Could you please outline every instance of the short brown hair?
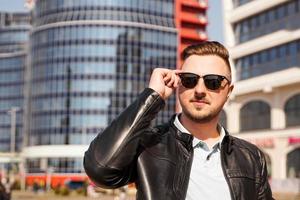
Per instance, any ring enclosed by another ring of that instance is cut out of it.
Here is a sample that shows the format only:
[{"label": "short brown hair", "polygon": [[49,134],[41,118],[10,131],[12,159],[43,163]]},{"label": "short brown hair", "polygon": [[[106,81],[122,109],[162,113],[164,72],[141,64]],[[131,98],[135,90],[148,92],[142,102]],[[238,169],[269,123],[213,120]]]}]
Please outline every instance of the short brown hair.
[{"label": "short brown hair", "polygon": [[228,67],[231,74],[231,68],[229,60],[229,53],[227,49],[220,43],[216,41],[207,41],[200,43],[191,45],[185,48],[182,54],[182,55],[183,60],[186,60],[189,56],[194,55],[214,55],[218,56],[224,60]]}]

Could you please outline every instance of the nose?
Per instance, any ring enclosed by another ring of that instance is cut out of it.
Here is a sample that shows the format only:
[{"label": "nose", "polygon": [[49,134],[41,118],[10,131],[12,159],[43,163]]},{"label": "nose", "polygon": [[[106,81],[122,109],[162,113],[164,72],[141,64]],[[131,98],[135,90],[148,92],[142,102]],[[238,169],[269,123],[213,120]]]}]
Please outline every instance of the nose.
[{"label": "nose", "polygon": [[200,93],[202,97],[204,93],[204,97],[205,96],[206,92],[206,87],[204,83],[204,79],[202,78],[200,78],[197,84],[194,89],[195,89],[195,93],[199,95]]}]

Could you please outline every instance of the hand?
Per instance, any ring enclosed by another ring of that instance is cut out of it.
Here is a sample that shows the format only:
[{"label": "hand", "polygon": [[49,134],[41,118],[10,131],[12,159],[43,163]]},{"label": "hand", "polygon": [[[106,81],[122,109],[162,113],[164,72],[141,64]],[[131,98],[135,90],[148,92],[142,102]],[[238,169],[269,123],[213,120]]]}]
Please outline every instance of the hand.
[{"label": "hand", "polygon": [[161,97],[165,100],[169,97],[178,86],[180,79],[178,75],[177,74],[182,71],[180,70],[173,70],[162,68],[155,68],[152,73],[150,78],[149,87],[159,93]]}]

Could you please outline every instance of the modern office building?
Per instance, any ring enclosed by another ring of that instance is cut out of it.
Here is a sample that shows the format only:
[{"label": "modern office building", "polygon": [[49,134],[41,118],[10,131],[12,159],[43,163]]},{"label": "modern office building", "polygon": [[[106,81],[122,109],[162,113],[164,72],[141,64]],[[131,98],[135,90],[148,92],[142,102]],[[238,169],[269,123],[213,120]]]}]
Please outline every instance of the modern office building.
[{"label": "modern office building", "polygon": [[179,40],[178,47],[178,68],[180,68],[182,61],[180,55],[184,48],[191,44],[198,43],[207,40],[206,27],[208,22],[206,13],[208,8],[208,0],[176,0],[176,8],[175,12],[176,14],[175,18],[176,22],[176,26],[178,29],[178,36]]},{"label": "modern office building", "polygon": [[[176,68],[177,44],[177,31],[174,20],[174,0],[133,0],[111,1],[63,0],[56,1],[50,0],[37,0],[33,9],[33,29],[31,34],[30,53],[30,74],[31,84],[29,105],[30,111],[27,120],[25,133],[28,141],[22,155],[25,160],[27,172],[27,183],[31,183],[37,178],[47,181],[51,177],[53,185],[68,178],[85,177],[82,165],[83,154],[91,140],[134,99],[147,85],[152,70],[157,67]],[[165,110],[159,114],[157,122],[166,122],[175,109],[175,96],[166,103]]]},{"label": "modern office building", "polygon": [[[261,148],[267,156],[272,187],[276,190],[286,185],[286,189],[299,190],[300,166],[300,20],[300,0],[274,0],[270,1],[260,0],[225,0],[224,4],[225,22],[225,32],[226,44],[230,49],[234,70],[235,88],[231,99],[225,108],[225,112],[227,120],[227,126],[230,132],[255,144]],[[294,184],[282,184],[284,179],[292,179],[299,178]]]},{"label": "modern office building", "polygon": [[18,156],[23,146],[23,133],[24,129],[23,125],[24,105],[24,93],[25,81],[24,76],[26,69],[27,50],[28,48],[30,25],[30,13],[13,13],[1,12],[0,15],[0,176],[5,176],[19,166],[17,164],[20,160]]}]

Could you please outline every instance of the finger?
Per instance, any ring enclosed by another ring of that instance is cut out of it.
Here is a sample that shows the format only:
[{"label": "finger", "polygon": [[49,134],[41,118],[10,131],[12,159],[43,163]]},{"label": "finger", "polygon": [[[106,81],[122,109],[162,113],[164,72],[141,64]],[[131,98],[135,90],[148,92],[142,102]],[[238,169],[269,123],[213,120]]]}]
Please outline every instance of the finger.
[{"label": "finger", "polygon": [[165,83],[170,81],[170,80],[172,77],[172,73],[168,72],[169,73],[166,73],[164,77],[163,76],[163,80],[165,81]]},{"label": "finger", "polygon": [[176,88],[174,87],[176,87],[177,75],[176,76],[175,72],[173,72],[172,77],[173,83],[172,87]]},{"label": "finger", "polygon": [[175,74],[174,88],[175,87],[176,89],[179,85],[180,80],[179,76]]},{"label": "finger", "polygon": [[168,87],[173,87],[174,81],[175,81],[173,76],[173,74],[167,84]]},{"label": "finger", "polygon": [[170,87],[177,88],[178,84],[178,75],[176,75],[175,71],[173,71],[172,76],[172,78],[169,85]]},{"label": "finger", "polygon": [[179,69],[174,70],[175,74],[178,75],[178,74],[183,72],[183,70]]}]

